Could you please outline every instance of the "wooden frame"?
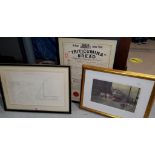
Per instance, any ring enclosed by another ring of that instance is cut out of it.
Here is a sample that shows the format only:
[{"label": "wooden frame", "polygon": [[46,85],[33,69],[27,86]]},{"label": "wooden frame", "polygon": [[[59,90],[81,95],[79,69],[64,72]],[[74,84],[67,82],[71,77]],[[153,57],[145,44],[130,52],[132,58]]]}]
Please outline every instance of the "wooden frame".
[{"label": "wooden frame", "polygon": [[118,42],[116,52],[114,64],[113,69],[126,70],[127,70],[127,61],[130,47],[131,39],[130,37],[120,37]]},{"label": "wooden frame", "polygon": [[71,98],[70,91],[71,93],[70,78],[70,67],[68,66],[62,66],[40,65],[14,65],[7,64],[9,65],[3,64],[5,65],[0,65],[1,87],[5,110],[20,111],[46,112],[67,113],[71,113]]},{"label": "wooden frame", "polygon": [[104,68],[100,67],[96,67],[87,65],[83,65],[83,71],[81,91],[81,97],[80,108],[103,115],[110,117],[134,117],[132,118],[139,117],[148,117],[150,113],[153,103],[155,96],[155,76],[146,74],[138,73],[127,71],[123,71]]}]

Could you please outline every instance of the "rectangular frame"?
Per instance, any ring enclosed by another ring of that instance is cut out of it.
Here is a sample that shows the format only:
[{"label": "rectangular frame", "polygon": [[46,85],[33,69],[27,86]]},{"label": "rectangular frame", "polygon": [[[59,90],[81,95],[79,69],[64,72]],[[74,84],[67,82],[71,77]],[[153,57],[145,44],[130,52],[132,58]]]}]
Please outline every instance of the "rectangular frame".
[{"label": "rectangular frame", "polygon": [[[83,65],[83,71],[81,91],[81,97],[80,108],[93,112],[109,117],[122,117],[135,118],[148,117],[150,113],[153,103],[155,96],[155,76],[151,75],[133,72],[127,71],[116,70],[99,67],[91,66],[87,65]],[[130,94],[132,89],[133,90],[131,95],[129,96],[124,92],[129,90]],[[121,94],[125,94],[120,97],[119,101],[117,100],[118,94]],[[122,93],[118,93],[116,97],[116,91],[118,90]],[[98,84],[94,81],[97,79],[98,80]],[[107,85],[107,81],[108,83],[108,88]],[[117,88],[117,89],[113,89],[113,88]],[[107,91],[110,90],[110,92]],[[124,108],[122,106],[123,104]]]},{"label": "rectangular frame", "polygon": [[[3,64],[5,65],[0,65],[0,73],[1,87],[2,97],[4,102],[4,106],[5,110],[14,111],[20,111],[41,112],[65,113],[71,113],[71,99],[70,72],[70,67],[68,66],[62,66],[40,65],[33,65]],[[56,84],[61,83],[59,86]],[[49,86],[54,86],[54,88],[53,88]],[[55,87],[57,87],[56,89],[55,91]],[[28,96],[26,99],[26,95]],[[51,81],[56,80],[53,82]],[[19,88],[21,89],[16,89]],[[59,93],[60,90],[60,95]],[[27,94],[24,93],[26,92]],[[29,101],[26,100],[28,99]],[[61,101],[63,102],[58,102]]]},{"label": "rectangular frame", "polygon": [[92,39],[84,38],[58,38],[59,50],[60,64],[63,65],[67,65],[71,66],[71,81],[72,85],[71,90],[71,95],[72,101],[79,102],[80,100],[80,93],[81,87],[80,89],[81,84],[82,70],[82,65],[85,64],[104,67],[109,68],[113,68],[115,57],[117,42],[117,40],[112,40],[96,38],[97,39],[91,38]]}]

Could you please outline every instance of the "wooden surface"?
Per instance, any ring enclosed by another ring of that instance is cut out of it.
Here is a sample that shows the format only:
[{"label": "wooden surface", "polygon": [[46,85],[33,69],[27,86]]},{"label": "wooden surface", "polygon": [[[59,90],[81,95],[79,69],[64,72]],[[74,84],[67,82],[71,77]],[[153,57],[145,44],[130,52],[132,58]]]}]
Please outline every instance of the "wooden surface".
[{"label": "wooden surface", "polygon": [[131,38],[127,37],[121,37],[119,41],[118,42],[116,54],[115,56],[114,67],[113,67],[114,69],[127,70],[127,62],[129,51],[131,40]]}]

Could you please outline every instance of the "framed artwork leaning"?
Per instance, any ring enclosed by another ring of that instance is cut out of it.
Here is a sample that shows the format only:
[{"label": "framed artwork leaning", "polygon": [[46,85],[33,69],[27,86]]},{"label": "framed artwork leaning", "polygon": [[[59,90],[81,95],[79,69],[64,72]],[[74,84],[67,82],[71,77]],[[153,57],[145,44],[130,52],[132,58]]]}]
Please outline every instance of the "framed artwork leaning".
[{"label": "framed artwork leaning", "polygon": [[113,68],[115,58],[115,54],[116,50],[117,40],[100,39],[76,38],[58,38],[59,48],[60,65],[67,65],[71,66],[71,86],[72,84],[71,91],[71,99],[74,101],[79,102],[80,100],[80,90],[82,74],[82,65],[85,64],[104,67],[109,68]]},{"label": "framed artwork leaning", "polygon": [[81,98],[80,107],[89,111],[97,113],[105,116],[112,117],[116,117],[137,118],[148,117],[150,113],[153,103],[155,96],[155,76],[151,75],[133,72],[109,69],[101,67],[90,66],[88,65],[83,65],[83,71],[81,91]]},{"label": "framed artwork leaning", "polygon": [[0,72],[1,84],[2,94],[4,102],[4,106],[6,110],[26,111],[45,112],[71,113],[71,97],[70,93],[71,89],[70,84],[70,67],[68,66],[61,66],[39,65],[0,65]]}]

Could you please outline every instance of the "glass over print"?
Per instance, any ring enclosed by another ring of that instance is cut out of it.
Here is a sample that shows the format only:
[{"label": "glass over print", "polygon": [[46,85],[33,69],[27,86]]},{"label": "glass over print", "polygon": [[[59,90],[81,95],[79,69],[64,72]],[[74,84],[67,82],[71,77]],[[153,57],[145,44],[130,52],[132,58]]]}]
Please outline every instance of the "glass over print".
[{"label": "glass over print", "polygon": [[86,110],[110,117],[122,117],[133,118],[148,117],[154,102],[155,94],[155,76],[153,75],[139,73],[127,71],[117,70],[106,68],[94,66],[87,65],[83,65],[82,85],[81,92],[81,98],[80,107]]},{"label": "glass over print", "polygon": [[102,104],[113,107],[120,109],[121,109],[128,111],[133,112],[135,111],[138,99],[139,98],[140,88],[135,87],[121,84],[117,83],[110,82],[96,79],[93,79],[92,92],[91,97],[91,101],[96,102],[100,104]]}]

